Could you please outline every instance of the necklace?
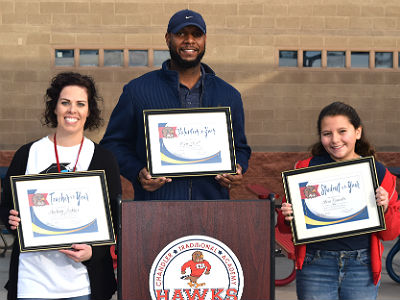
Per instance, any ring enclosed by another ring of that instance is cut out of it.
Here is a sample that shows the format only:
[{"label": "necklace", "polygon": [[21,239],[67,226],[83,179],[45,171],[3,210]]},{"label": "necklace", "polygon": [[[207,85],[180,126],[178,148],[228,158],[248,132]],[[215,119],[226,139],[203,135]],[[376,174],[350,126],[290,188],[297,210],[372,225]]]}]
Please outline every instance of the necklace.
[{"label": "necklace", "polygon": [[[58,172],[61,172],[61,168],[60,166],[58,154],[57,147],[56,136],[56,132],[54,135],[54,147],[56,159]],[[73,171],[74,172],[76,171],[76,167],[78,162],[81,150],[83,145],[84,137],[82,137],[82,138],[79,149],[76,161],[74,166]]]}]

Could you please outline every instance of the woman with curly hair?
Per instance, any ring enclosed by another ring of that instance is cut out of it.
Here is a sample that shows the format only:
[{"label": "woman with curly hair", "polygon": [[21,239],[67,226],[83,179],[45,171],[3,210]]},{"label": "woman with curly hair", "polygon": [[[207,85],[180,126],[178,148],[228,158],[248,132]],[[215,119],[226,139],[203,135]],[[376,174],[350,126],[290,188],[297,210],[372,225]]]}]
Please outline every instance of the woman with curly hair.
[{"label": "woman with curly hair", "polygon": [[[13,210],[9,176],[30,174],[83,171],[90,170],[104,170],[106,174],[111,206],[115,221],[117,200],[121,192],[121,186],[118,165],[113,155],[84,136],[84,129],[92,130],[98,128],[102,123],[98,104],[102,99],[98,96],[94,82],[91,77],[71,72],[65,72],[57,75],[53,78],[45,96],[46,106],[43,118],[43,124],[55,129],[50,134],[36,141],[26,144],[16,151],[7,173],[3,200],[1,205],[2,217],[11,231],[15,232],[20,223],[18,211]],[[116,283],[109,246],[92,246],[88,244],[73,244],[70,249],[20,253],[18,240],[15,241],[10,262],[9,279],[6,285],[8,292],[8,299],[70,299],[77,300],[100,299],[110,299],[116,290]]]}]

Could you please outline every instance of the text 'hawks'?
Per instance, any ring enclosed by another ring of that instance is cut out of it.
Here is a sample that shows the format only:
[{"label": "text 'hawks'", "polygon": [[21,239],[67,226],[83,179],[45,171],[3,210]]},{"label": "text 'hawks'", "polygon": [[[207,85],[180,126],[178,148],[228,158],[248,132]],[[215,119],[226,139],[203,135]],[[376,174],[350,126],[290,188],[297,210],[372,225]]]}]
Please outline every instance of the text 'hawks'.
[{"label": "text 'hawks'", "polygon": [[[172,294],[169,290],[156,290],[156,299],[159,300],[205,300],[205,298],[209,292],[209,289],[202,289],[204,290],[194,289],[192,293],[189,289],[180,290],[182,289],[175,289]],[[237,294],[238,294],[237,289],[232,288],[227,290],[221,289],[211,289],[211,300],[238,300]],[[224,291],[226,292],[224,297],[223,295]]]}]

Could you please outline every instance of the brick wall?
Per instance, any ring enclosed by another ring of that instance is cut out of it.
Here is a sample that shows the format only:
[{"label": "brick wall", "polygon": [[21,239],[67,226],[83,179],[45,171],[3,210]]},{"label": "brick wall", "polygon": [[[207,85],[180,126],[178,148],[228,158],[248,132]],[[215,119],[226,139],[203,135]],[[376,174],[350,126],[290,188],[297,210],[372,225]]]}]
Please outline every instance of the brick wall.
[{"label": "brick wall", "polygon": [[[146,1],[104,0],[100,1],[78,0],[70,1],[0,0],[0,150],[14,150],[22,144],[45,135],[49,130],[41,126],[39,120],[43,105],[43,95],[52,74],[72,68],[54,68],[54,48],[104,48],[108,47],[151,48],[165,48],[164,34],[170,15],[179,9],[190,8],[202,13],[208,25],[207,52],[204,61],[210,64],[221,77],[231,83],[242,93],[246,117],[246,133],[253,150],[261,152],[270,151],[278,152],[303,151],[316,139],[315,126],[317,114],[323,106],[334,100],[342,100],[355,106],[361,115],[371,140],[380,151],[398,151],[400,147],[399,140],[400,83],[400,75],[397,65],[391,70],[370,70],[284,69],[277,67],[278,49],[309,49],[398,51],[400,47],[400,2],[396,0],[373,0],[367,1],[327,0],[323,1],[307,0],[265,1],[251,0],[226,0],[168,1],[164,0]],[[104,99],[104,112],[107,119],[118,98],[124,84],[131,79],[149,71],[148,67],[136,68],[77,67],[72,70],[94,75]],[[94,141],[99,141],[105,128],[100,131],[88,134]]]},{"label": "brick wall", "polygon": [[[296,161],[307,158],[309,155],[305,152],[257,152],[253,153],[249,162],[249,170],[245,173],[243,183],[242,185],[231,190],[231,199],[255,199],[255,195],[250,192],[246,187],[249,184],[259,184],[280,195],[280,199],[284,194],[282,182],[281,172],[287,170],[292,170]],[[379,152],[376,158],[387,166],[400,166],[400,153],[388,152]],[[132,199],[134,192],[130,182],[121,176],[123,191],[123,199]],[[14,151],[0,151],[0,166],[8,166],[12,158]]]}]

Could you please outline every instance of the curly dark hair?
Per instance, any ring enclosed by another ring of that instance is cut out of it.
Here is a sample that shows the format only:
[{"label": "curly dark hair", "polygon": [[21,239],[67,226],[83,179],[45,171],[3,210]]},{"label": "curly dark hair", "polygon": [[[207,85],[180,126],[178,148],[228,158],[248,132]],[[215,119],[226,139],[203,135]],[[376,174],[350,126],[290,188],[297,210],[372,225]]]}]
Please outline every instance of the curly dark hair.
[{"label": "curly dark hair", "polygon": [[[327,116],[337,116],[339,115],[347,117],[356,130],[362,125],[361,120],[358,114],[355,109],[351,106],[342,102],[333,102],[322,109],[319,115],[317,123],[319,137],[321,133],[321,123],[323,118]],[[361,138],[356,141],[355,147],[355,151],[358,155],[365,156],[375,156],[375,150],[366,137],[365,132],[365,128],[362,128]],[[313,156],[327,155],[327,153],[320,140],[318,142],[311,146],[311,152]]]},{"label": "curly dark hair", "polygon": [[98,104],[104,100],[97,94],[95,83],[93,78],[87,75],[83,75],[79,73],[71,72],[62,72],[53,77],[49,88],[48,88],[44,97],[46,106],[42,121],[43,125],[50,126],[48,127],[56,128],[58,124],[57,120],[57,116],[54,111],[55,111],[60,94],[64,87],[75,85],[86,89],[88,96],[88,100],[89,114],[84,125],[84,129],[93,130],[99,128],[103,124],[103,120],[101,117],[101,111]]}]

